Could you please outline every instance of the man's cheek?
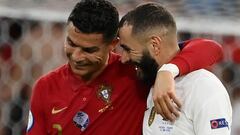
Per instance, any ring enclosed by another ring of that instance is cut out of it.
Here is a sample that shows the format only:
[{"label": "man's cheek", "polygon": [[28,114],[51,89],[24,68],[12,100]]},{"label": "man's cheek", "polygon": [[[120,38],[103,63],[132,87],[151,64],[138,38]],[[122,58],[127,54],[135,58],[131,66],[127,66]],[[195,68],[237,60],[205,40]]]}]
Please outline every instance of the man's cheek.
[{"label": "man's cheek", "polygon": [[88,59],[93,62],[100,63],[103,61],[103,58],[99,56],[94,55],[90,55],[89,54]]},{"label": "man's cheek", "polygon": [[72,54],[72,49],[69,47],[65,45],[64,47],[64,51],[67,57],[70,58]]},{"label": "man's cheek", "polygon": [[66,53],[67,58],[70,59],[71,59],[71,57],[72,53]]}]

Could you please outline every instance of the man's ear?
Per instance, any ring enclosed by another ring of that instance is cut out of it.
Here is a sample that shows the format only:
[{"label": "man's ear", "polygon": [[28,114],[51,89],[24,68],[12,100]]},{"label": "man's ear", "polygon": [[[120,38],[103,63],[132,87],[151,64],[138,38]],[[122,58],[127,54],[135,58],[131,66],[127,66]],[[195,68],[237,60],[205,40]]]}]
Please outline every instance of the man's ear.
[{"label": "man's ear", "polygon": [[162,46],[161,47],[162,43],[162,39],[158,36],[152,36],[150,40],[151,45],[153,49],[153,51],[155,55],[159,55],[160,53],[161,48]]},{"label": "man's ear", "polygon": [[117,45],[118,45],[120,40],[119,37],[115,37],[117,38],[114,38],[110,45],[111,49],[110,47],[110,50],[114,50]]}]

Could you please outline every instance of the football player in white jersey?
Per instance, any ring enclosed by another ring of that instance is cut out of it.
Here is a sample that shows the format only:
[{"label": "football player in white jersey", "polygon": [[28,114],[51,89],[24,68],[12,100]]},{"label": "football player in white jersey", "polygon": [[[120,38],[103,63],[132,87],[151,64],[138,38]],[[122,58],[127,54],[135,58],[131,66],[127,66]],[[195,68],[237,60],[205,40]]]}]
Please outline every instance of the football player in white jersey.
[{"label": "football player in white jersey", "polygon": [[[175,79],[176,95],[181,100],[182,105],[179,118],[175,121],[167,121],[160,115],[156,113],[153,102],[151,90],[148,97],[146,110],[143,123],[143,134],[146,135],[230,135],[232,119],[232,109],[228,94],[222,83],[211,73],[203,69],[201,69]],[[156,73],[147,68],[151,63],[153,69],[158,67],[160,71],[166,68],[164,64],[168,62],[178,53],[180,49],[177,42],[177,31],[176,24],[172,15],[166,8],[159,4],[155,3],[147,3],[139,6],[125,15],[120,22],[120,28],[119,30],[120,42],[123,49],[122,62],[131,62],[136,65],[138,76],[146,81],[150,77],[156,75]],[[193,39],[182,44],[194,44],[200,42],[207,44],[210,44],[215,41],[200,39]],[[173,72],[176,68],[172,65]],[[153,82],[150,82],[152,86],[154,86]],[[166,104],[162,106],[167,106]]]}]

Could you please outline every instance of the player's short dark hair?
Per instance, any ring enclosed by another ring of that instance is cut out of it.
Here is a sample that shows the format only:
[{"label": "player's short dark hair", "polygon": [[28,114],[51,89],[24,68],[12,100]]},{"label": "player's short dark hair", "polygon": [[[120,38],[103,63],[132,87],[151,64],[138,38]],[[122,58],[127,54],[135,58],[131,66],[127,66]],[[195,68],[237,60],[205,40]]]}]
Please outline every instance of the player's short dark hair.
[{"label": "player's short dark hair", "polygon": [[78,28],[81,32],[89,34],[94,33],[96,33],[103,34],[103,38],[105,42],[110,42],[116,37],[118,29],[119,19],[119,15],[117,10],[110,2],[103,0],[82,0],[76,4],[70,15],[68,19],[68,22],[72,22],[74,26]]},{"label": "player's short dark hair", "polygon": [[172,29],[176,30],[176,23],[173,17],[169,11],[163,6],[158,3],[152,3],[154,2],[150,3],[146,3],[142,5],[139,6],[133,10],[129,12],[124,16],[122,18],[119,25],[120,28],[123,27],[123,26],[126,21],[128,25],[132,25],[133,26],[132,30],[132,34],[136,34],[135,35],[150,29],[153,29],[157,27],[164,28],[174,28]]}]

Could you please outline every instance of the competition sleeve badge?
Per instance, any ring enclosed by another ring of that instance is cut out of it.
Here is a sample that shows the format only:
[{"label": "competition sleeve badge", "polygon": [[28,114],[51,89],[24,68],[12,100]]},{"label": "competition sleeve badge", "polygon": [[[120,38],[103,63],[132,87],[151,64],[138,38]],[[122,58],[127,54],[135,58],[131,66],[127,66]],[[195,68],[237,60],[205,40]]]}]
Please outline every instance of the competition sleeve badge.
[{"label": "competition sleeve badge", "polygon": [[222,118],[218,119],[210,120],[211,128],[212,129],[225,128],[225,127],[229,129],[229,126],[227,120],[225,118]]},{"label": "competition sleeve badge", "polygon": [[98,88],[97,94],[98,98],[102,99],[104,101],[106,106],[100,109],[99,112],[101,112],[101,113],[107,110],[108,109],[113,109],[113,108],[111,100],[112,88],[110,86],[104,85],[100,85],[99,90]]},{"label": "competition sleeve badge", "polygon": [[80,111],[78,112],[76,112],[78,113],[74,116],[73,121],[77,127],[81,129],[81,131],[84,131],[87,127],[88,126],[90,121],[89,118],[88,114],[84,112]]}]

